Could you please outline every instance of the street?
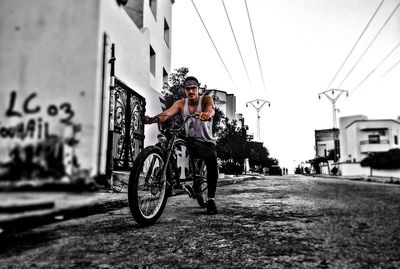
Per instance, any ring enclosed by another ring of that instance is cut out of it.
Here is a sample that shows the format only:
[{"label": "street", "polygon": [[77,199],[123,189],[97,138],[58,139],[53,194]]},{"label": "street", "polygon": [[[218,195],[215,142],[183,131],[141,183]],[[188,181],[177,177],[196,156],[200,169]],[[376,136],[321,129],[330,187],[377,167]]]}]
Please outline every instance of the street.
[{"label": "street", "polygon": [[251,180],[236,184],[219,187],[217,191],[217,203],[219,215],[207,216],[204,209],[199,208],[196,202],[183,195],[170,198],[162,217],[153,227],[139,228],[131,216],[128,208],[78,219],[70,220],[40,227],[17,234],[0,235],[0,268],[135,268],[175,268],[179,267],[226,268],[260,267],[271,268],[400,268],[400,186],[337,179],[288,175],[282,177],[266,176],[259,180]]}]

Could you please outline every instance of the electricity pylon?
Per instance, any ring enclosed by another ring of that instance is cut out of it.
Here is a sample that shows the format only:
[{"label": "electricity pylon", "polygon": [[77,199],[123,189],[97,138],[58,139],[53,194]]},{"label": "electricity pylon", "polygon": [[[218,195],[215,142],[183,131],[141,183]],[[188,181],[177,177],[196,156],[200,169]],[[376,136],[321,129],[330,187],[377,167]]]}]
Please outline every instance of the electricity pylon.
[{"label": "electricity pylon", "polygon": [[[346,93],[346,97],[348,96],[348,92],[347,90],[333,89],[329,89],[331,90],[327,90],[318,94],[318,98],[321,99],[321,94],[325,95],[331,102],[332,104],[333,122],[333,128],[337,128],[336,117],[336,112],[340,110],[336,109],[336,102],[340,96],[344,93]],[[332,93],[332,97],[328,95],[328,91]],[[335,97],[335,92],[340,92],[338,93]]]},{"label": "electricity pylon", "polygon": [[256,109],[257,115],[257,136],[260,141],[260,115],[259,115],[262,108],[267,102],[269,107],[270,106],[270,102],[265,100],[257,99],[256,99],[248,102],[246,102],[246,106],[247,108],[249,103],[250,104]]}]

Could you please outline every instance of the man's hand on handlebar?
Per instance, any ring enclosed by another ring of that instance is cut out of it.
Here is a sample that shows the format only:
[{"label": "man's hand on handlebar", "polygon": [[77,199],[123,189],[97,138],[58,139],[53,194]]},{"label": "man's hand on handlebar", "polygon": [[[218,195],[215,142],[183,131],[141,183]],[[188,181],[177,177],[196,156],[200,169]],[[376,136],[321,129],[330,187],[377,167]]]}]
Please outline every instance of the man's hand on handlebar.
[{"label": "man's hand on handlebar", "polygon": [[211,118],[207,113],[203,112],[196,112],[195,114],[196,118],[197,118],[203,121],[207,121],[211,120]]},{"label": "man's hand on handlebar", "polygon": [[159,121],[159,118],[157,117],[153,117],[145,116],[143,119],[144,124],[151,124],[155,123]]}]

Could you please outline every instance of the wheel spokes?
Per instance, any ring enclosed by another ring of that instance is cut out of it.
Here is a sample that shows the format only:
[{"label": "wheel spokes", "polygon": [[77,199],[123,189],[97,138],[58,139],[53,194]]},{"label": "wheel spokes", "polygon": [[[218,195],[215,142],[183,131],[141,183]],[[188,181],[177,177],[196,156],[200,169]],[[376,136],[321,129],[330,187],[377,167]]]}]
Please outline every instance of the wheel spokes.
[{"label": "wheel spokes", "polygon": [[161,206],[163,198],[165,194],[165,188],[166,182],[162,178],[162,170],[164,163],[161,157],[157,154],[151,154],[146,159],[143,164],[142,170],[139,176],[138,189],[138,196],[139,208],[144,216],[150,218],[156,214]]}]

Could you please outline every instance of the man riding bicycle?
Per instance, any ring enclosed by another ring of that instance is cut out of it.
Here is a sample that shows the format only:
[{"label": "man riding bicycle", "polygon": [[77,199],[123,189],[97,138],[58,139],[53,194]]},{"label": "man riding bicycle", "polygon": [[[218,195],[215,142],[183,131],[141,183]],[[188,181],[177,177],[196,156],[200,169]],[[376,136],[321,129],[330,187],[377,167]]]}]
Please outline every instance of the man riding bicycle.
[{"label": "man riding bicycle", "polygon": [[[218,175],[218,167],[215,143],[215,139],[212,134],[212,124],[211,120],[215,113],[215,108],[213,100],[210,96],[199,96],[199,88],[200,84],[196,78],[192,76],[188,76],[183,83],[183,87],[185,90],[186,98],[178,100],[168,109],[154,117],[145,116],[144,124],[151,124],[156,122],[159,120],[161,123],[166,121],[170,117],[180,112],[185,121],[185,130],[190,154],[194,157],[203,159],[207,167],[207,180],[208,190],[207,213],[210,214],[218,214],[215,202],[215,197]],[[197,115],[197,119],[192,117],[186,120],[186,118],[193,114]]]}]

